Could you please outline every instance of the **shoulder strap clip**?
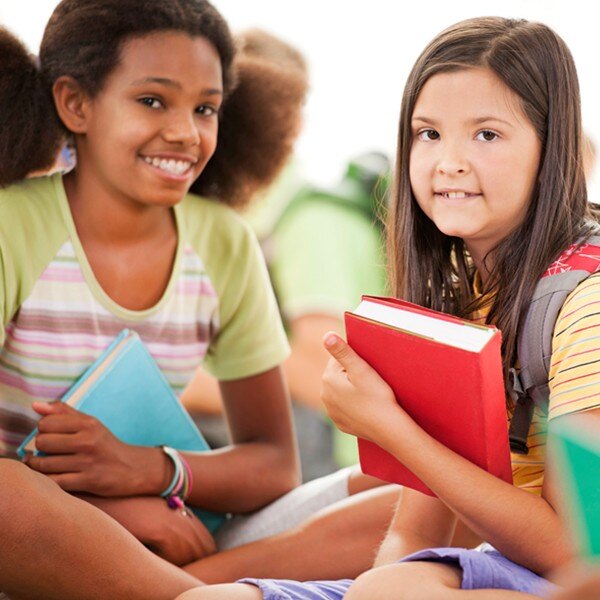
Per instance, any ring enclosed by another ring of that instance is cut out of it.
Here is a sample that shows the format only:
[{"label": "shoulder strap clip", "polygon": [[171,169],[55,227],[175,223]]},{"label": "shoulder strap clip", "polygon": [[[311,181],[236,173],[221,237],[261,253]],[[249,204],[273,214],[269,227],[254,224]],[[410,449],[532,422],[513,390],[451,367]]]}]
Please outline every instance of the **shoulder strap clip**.
[{"label": "shoulder strap clip", "polygon": [[511,452],[518,454],[524,455],[528,454],[527,440],[529,428],[534,406],[534,403],[529,395],[523,388],[519,375],[515,369],[511,368],[509,371],[509,387],[508,392],[514,404],[514,409],[510,423],[509,434],[509,439]]}]

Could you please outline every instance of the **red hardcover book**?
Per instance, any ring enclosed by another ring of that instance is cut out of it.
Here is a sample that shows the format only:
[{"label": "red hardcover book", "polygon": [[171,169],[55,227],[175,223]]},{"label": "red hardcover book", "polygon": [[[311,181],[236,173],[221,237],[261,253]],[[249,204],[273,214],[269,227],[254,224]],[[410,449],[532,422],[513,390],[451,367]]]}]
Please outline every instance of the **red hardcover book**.
[{"label": "red hardcover book", "polygon": [[[512,483],[507,419],[500,349],[501,345],[501,331],[489,326],[482,326],[397,299],[365,296],[356,311],[344,313],[348,344],[392,387],[399,404],[426,432],[452,450],[499,478]],[[393,456],[372,442],[358,439],[359,455],[363,472],[393,483],[398,483],[430,495],[434,495],[428,487]]]}]

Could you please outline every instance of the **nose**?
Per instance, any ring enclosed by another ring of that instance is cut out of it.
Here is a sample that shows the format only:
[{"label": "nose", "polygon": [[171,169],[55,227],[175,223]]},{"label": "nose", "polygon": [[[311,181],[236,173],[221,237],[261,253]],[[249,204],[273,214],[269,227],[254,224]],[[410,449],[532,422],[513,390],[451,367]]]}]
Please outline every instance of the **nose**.
[{"label": "nose", "polygon": [[440,152],[436,168],[439,173],[447,175],[460,174],[464,174],[470,169],[468,157],[460,144],[454,143],[445,143],[440,145]]},{"label": "nose", "polygon": [[199,129],[193,114],[188,114],[182,111],[175,114],[171,114],[167,125],[163,131],[163,137],[167,142],[180,144],[186,146],[192,146],[199,145],[201,139]]}]

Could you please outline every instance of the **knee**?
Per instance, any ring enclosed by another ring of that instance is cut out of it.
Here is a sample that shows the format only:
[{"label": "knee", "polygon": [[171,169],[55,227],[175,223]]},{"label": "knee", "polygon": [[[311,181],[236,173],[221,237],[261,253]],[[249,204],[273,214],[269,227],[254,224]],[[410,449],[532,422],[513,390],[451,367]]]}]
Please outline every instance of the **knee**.
[{"label": "knee", "polygon": [[396,565],[373,569],[365,572],[358,577],[351,586],[344,597],[345,600],[381,600],[392,597],[400,600],[406,597],[402,594],[402,590],[398,590],[392,595],[390,595],[390,584],[388,574]]},{"label": "knee", "polygon": [[411,562],[407,563],[398,563],[373,569],[364,573],[358,577],[345,596],[345,600],[386,600],[392,597],[396,600],[433,600],[447,596],[448,590],[460,588],[460,570],[454,567],[437,563],[419,562]]},{"label": "knee", "polygon": [[243,584],[220,584],[200,587],[189,590],[178,596],[175,600],[261,600],[263,596],[262,592],[255,586]]},{"label": "knee", "polygon": [[33,492],[46,492],[50,489],[58,489],[58,486],[49,478],[34,471],[22,463],[15,460],[7,459],[0,459],[0,481],[2,481],[2,488],[4,501],[8,498],[17,497],[22,497],[24,491]]},{"label": "knee", "polygon": [[33,471],[25,465],[14,460],[6,459],[0,459],[0,480],[2,484],[2,492],[0,496],[0,518],[1,522],[0,529],[3,533],[15,528],[24,520],[29,520],[50,495],[59,489],[50,479]]},{"label": "knee", "polygon": [[33,472],[25,465],[17,461],[8,459],[0,459],[0,481],[2,481],[2,494],[0,494],[0,500],[3,509],[6,504],[12,504],[16,498],[22,495],[22,490],[31,485]]}]

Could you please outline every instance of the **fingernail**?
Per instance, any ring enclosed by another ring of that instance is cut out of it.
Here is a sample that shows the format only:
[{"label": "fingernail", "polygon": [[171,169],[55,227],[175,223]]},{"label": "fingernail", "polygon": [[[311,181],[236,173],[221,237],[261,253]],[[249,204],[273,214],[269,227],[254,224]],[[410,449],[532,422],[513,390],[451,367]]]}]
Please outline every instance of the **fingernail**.
[{"label": "fingernail", "polygon": [[325,340],[324,342],[327,347],[332,347],[336,345],[338,340],[337,336],[333,334],[326,336]]}]

